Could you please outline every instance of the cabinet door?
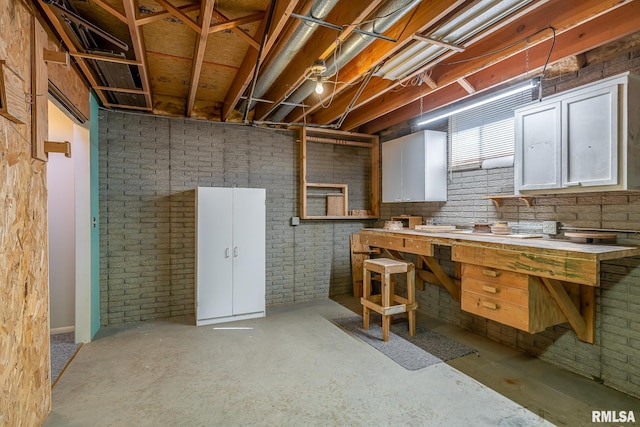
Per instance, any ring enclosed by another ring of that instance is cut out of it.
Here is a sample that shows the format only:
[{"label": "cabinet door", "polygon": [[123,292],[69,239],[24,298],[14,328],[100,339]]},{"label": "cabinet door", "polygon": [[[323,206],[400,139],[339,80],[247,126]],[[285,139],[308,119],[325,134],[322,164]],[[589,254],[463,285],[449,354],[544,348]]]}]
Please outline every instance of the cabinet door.
[{"label": "cabinet door", "polygon": [[516,191],[525,190],[559,188],[561,184],[561,124],[560,102],[553,102],[517,110],[515,114],[515,129],[516,133],[515,152],[515,171],[514,182]]},{"label": "cabinet door", "polygon": [[616,85],[580,94],[562,101],[562,134],[563,138],[562,155],[564,160],[563,177],[563,186],[617,185],[618,172],[617,168],[618,126],[618,96]]},{"label": "cabinet door", "polygon": [[426,181],[425,167],[426,161],[426,148],[425,133],[421,132],[415,134],[403,141],[402,148],[402,200],[408,202],[425,201]]},{"label": "cabinet door", "polygon": [[197,189],[196,201],[197,205],[196,214],[196,243],[197,249],[196,264],[196,310],[197,320],[223,317],[232,315],[233,290],[232,225],[232,188],[208,188],[202,187]]},{"label": "cabinet door", "polygon": [[233,188],[233,195],[233,315],[261,312],[265,311],[265,258],[266,210],[265,206],[266,196],[266,189]]},{"label": "cabinet door", "polygon": [[402,138],[397,140],[390,141],[382,144],[382,202],[398,202],[402,201]]}]

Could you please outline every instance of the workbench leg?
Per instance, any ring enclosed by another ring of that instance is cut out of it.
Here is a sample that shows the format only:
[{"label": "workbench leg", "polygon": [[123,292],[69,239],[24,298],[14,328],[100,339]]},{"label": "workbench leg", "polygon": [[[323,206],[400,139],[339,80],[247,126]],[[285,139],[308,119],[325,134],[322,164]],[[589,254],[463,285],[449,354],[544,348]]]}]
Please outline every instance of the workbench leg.
[{"label": "workbench leg", "polygon": [[[410,304],[414,305],[415,301],[415,270],[413,265],[409,265],[409,270],[407,276],[407,298]],[[414,336],[416,331],[416,312],[415,308],[408,311],[409,333],[410,336]]]}]

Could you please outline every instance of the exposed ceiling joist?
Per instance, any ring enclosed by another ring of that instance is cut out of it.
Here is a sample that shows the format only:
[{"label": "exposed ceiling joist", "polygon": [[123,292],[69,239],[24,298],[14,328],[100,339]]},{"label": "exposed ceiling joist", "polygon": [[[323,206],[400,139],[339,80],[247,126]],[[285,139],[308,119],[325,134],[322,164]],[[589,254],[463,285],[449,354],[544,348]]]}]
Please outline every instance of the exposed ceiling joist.
[{"label": "exposed ceiling joist", "polygon": [[[169,18],[174,15],[170,12],[166,10],[165,11],[153,13],[137,19],[136,21],[136,25],[139,26],[145,25],[154,22]],[[195,3],[191,4],[185,5],[175,8],[182,14],[180,15],[184,14],[198,10],[200,10],[200,3]]]},{"label": "exposed ceiling joist", "polygon": [[[554,49],[550,59],[551,63],[569,56],[580,54],[596,46],[604,44],[636,32],[640,29],[640,2],[631,2],[605,15],[601,14],[580,26],[564,32],[557,36]],[[483,68],[477,70],[466,77],[478,91],[486,90],[518,77],[539,73],[546,61],[549,51],[550,41],[531,47],[528,52],[523,51]],[[399,98],[402,107],[378,116],[380,118],[363,122],[368,124],[361,127],[361,131],[375,133],[390,126],[420,115],[419,94],[415,87],[407,88],[406,93],[393,93],[394,98]],[[460,94],[461,86],[450,84],[424,98],[429,104],[423,104],[423,110],[428,111],[441,107],[464,97],[451,94],[456,90]],[[375,109],[389,101],[389,96],[380,99],[370,108]],[[367,118],[356,119],[353,124],[345,124],[345,128],[352,126]],[[528,56],[529,69],[525,68]]]},{"label": "exposed ceiling joist", "polygon": [[[234,79],[226,96],[222,111],[222,120],[225,121],[229,119],[234,107],[238,102],[248,86],[250,82],[255,69],[258,58],[258,50],[250,49],[245,56],[239,70]],[[299,0],[271,0],[277,1],[273,16],[274,21],[271,23],[271,27],[260,60],[264,59],[270,52],[281,33],[290,15],[298,4]],[[258,34],[263,34],[266,30],[266,21],[264,18],[258,29]]]},{"label": "exposed ceiling joist", "polygon": [[171,15],[178,19],[197,33],[201,33],[201,27],[199,24],[186,14],[186,12],[174,6],[166,0],[153,0],[168,11]]},{"label": "exposed ceiling joist", "polygon": [[[466,44],[464,52],[445,55],[434,63],[420,69],[400,81],[376,79],[365,92],[355,108],[367,110],[352,114],[343,126],[353,129],[380,116],[379,108],[364,107],[378,98],[382,97],[395,99],[398,92],[408,93],[403,88],[414,78],[429,69],[430,77],[441,88],[480,69],[525,50],[536,44],[542,43],[553,37],[553,33],[547,29],[550,25],[562,31],[581,25],[606,11],[610,11],[619,5],[620,1],[583,0],[585,7],[578,10],[574,6],[569,8],[564,0],[554,0],[537,4],[537,7],[524,16],[496,30],[492,29],[490,38],[480,34]],[[323,110],[314,115],[312,120],[331,121],[337,118],[342,105],[346,105],[346,100],[339,99],[334,100],[336,111]],[[410,102],[421,97],[424,93],[424,89],[416,89]],[[398,97],[398,101],[389,106],[389,111],[393,111],[401,102]],[[448,72],[449,68],[454,68],[456,72]]]},{"label": "exposed ceiling joist", "polygon": [[125,14],[127,18],[128,26],[136,59],[141,62],[138,68],[142,85],[142,88],[145,92],[144,98],[148,108],[153,108],[153,104],[146,52],[144,41],[141,33],[141,29],[136,25],[136,19],[138,15],[138,0],[123,0],[123,5],[125,9]]},{"label": "exposed ceiling joist", "polygon": [[211,24],[213,10],[214,8],[215,0],[202,0],[200,15],[200,28],[199,37],[196,38],[196,43],[194,49],[190,81],[189,92],[187,100],[187,109],[186,116],[190,118],[192,114],[201,73],[207,41],[209,34],[208,30]]},{"label": "exposed ceiling joist", "polygon": [[[361,53],[357,61],[352,61],[340,71],[340,84],[336,85],[335,90],[337,94],[346,90],[345,98],[351,99],[350,86],[373,67],[379,64],[412,41],[416,33],[423,32],[434,25],[454,10],[464,4],[465,0],[449,1],[441,1],[434,0],[421,2],[410,16],[407,21],[402,21],[395,25],[388,33],[398,40],[395,44],[380,40],[376,40]],[[310,113],[318,109],[322,109],[323,104],[327,103],[328,99],[314,100],[307,113]],[[294,121],[300,121],[303,117],[302,112],[299,111],[290,118]],[[341,112],[349,105],[349,101],[345,99]],[[332,119],[334,121],[341,113]]]}]

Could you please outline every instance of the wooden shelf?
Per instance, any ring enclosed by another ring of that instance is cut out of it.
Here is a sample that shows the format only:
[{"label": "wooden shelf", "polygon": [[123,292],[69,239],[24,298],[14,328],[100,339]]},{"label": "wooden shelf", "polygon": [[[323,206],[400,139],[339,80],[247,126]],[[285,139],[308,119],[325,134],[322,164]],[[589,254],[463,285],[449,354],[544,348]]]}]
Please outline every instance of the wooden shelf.
[{"label": "wooden shelf", "polygon": [[[300,176],[300,218],[310,220],[352,220],[377,219],[379,207],[379,136],[325,129],[304,127],[300,129],[301,135]],[[349,146],[370,149],[371,155],[371,181],[370,206],[359,209],[349,209],[348,184],[342,183],[318,182],[307,182],[307,147],[308,143],[321,144],[330,144],[342,146]],[[327,197],[327,211],[325,215],[310,215],[307,200],[315,197]],[[340,191],[333,193],[308,191],[312,189],[335,189]],[[371,214],[359,215],[348,215],[352,211],[367,211]],[[334,215],[341,212],[345,215]]]},{"label": "wooden shelf", "polygon": [[498,209],[502,204],[503,200],[507,200],[516,199],[523,201],[527,207],[531,207],[533,204],[534,196],[518,195],[496,195],[494,196],[483,196],[482,199],[490,199]]}]

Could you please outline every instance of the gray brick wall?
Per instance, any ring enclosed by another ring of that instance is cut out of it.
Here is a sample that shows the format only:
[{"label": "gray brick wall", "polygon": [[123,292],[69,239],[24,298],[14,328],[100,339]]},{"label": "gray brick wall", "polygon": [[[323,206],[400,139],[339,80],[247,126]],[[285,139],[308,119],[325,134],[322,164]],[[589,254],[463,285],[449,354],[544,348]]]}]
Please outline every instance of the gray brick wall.
[{"label": "gray brick wall", "polygon": [[[297,227],[290,226],[290,218],[298,214],[299,144],[295,133],[243,126],[101,111],[100,122],[101,307],[103,325],[177,316],[190,316],[194,314],[195,252],[195,186],[249,187],[267,188],[266,301],[267,305],[327,298],[331,295],[349,293],[352,287],[349,254],[349,236],[372,221],[304,221]],[[331,145],[313,144],[315,151],[309,155],[313,166],[320,165],[324,171],[313,176],[320,182],[349,183],[351,208],[365,208],[365,195],[371,186],[362,178],[370,173],[368,150],[358,149],[334,150]]]},{"label": "gray brick wall", "polygon": [[[421,309],[429,314],[578,373],[640,398],[640,259],[635,257],[601,263],[601,287],[596,290],[596,341],[594,345],[581,342],[568,324],[552,327],[541,333],[532,335],[461,311],[458,303],[441,286],[427,285],[425,292],[418,292],[418,301]],[[441,223],[469,226],[472,221],[481,220],[489,221],[504,220],[522,226],[523,230],[539,231],[543,220],[556,220],[566,227],[631,230],[640,230],[640,195],[632,192],[571,194],[535,198],[535,206],[529,207],[516,200],[507,200],[501,208],[496,208],[491,201],[482,199],[481,195],[513,194],[513,168],[456,172],[450,175],[448,185],[448,202],[441,203],[381,204],[381,219],[401,214],[421,215]],[[544,92],[546,96],[629,70],[640,74],[640,51],[627,54],[608,63],[591,65],[581,71],[544,82]],[[640,246],[640,233],[618,233],[618,241]],[[446,248],[439,248],[438,258],[451,274],[450,251]]]}]

